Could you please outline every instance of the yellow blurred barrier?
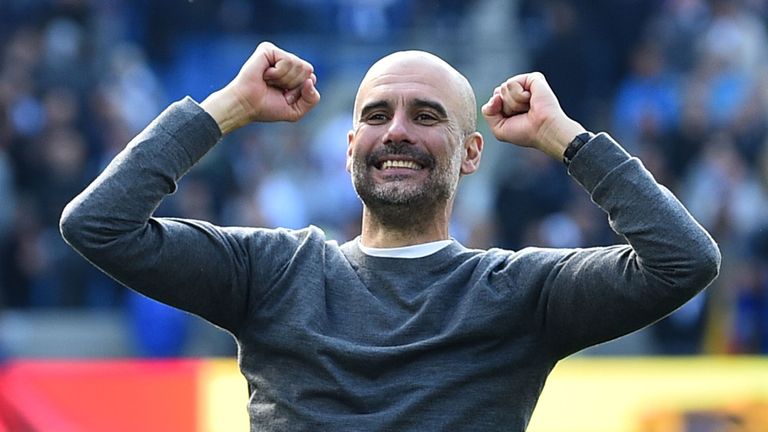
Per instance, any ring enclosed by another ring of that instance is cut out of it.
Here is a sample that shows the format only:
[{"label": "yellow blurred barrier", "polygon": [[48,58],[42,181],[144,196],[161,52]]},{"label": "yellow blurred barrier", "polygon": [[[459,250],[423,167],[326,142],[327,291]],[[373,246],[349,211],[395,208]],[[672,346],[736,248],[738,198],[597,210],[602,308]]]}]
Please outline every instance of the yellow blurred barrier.
[{"label": "yellow blurred barrier", "polygon": [[218,359],[205,362],[198,376],[199,381],[198,406],[203,408],[198,411],[198,423],[200,432],[216,432],[249,431],[249,424],[247,410],[247,382],[240,372],[235,360],[227,359]]},{"label": "yellow blurred barrier", "polygon": [[[748,357],[613,358],[576,357],[561,362],[549,378],[527,432],[686,432],[692,430],[731,432],[768,432],[768,358]],[[200,376],[200,419],[201,431],[210,432],[248,430],[246,383],[233,360],[214,360],[206,363]]]},{"label": "yellow blurred barrier", "polygon": [[690,430],[700,430],[730,432],[768,432],[768,359],[755,357],[611,358],[577,358],[561,361],[549,378],[529,426],[528,432],[686,432]]}]

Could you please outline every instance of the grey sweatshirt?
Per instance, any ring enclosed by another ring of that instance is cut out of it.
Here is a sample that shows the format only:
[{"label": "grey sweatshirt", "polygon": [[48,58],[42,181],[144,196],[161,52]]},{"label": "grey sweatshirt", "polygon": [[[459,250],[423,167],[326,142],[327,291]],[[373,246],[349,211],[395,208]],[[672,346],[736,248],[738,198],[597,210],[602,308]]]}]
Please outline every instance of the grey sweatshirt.
[{"label": "grey sweatshirt", "polygon": [[581,349],[632,332],[668,314],[709,284],[719,271],[720,255],[715,243],[668,190],[657,184],[638,159],[631,157],[606,134],[599,134],[582,148],[570,165],[569,173],[590,194],[593,201],[606,212],[613,230],[625,237],[629,244],[583,249],[472,250],[456,242],[429,256],[412,259],[374,257],[363,254],[355,242],[338,245],[313,226],[302,230],[220,227],[202,221],[151,217],[162,199],[175,190],[176,183],[221,137],[215,121],[189,98],[172,105],[126,147],[94,182],[65,208],[60,224],[65,239],[88,260],[125,285],[155,299],[200,316],[232,333],[239,345],[239,366],[250,388],[249,410],[252,431],[524,431],[548,375],[558,360]]}]

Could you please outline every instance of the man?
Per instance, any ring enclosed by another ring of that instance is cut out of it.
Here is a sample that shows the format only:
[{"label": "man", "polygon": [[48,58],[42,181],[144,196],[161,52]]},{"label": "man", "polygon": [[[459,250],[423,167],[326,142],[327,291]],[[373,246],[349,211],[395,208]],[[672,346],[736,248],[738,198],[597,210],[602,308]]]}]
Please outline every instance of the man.
[{"label": "man", "polygon": [[361,237],[342,245],[327,240],[317,227],[300,230],[220,227],[199,221],[150,217],[162,199],[174,191],[177,180],[226,134],[253,121],[298,120],[320,100],[311,65],[269,43],[261,43],[233,81],[198,105],[189,98],[172,105],[126,147],[97,179],[65,208],[60,227],[67,241],[94,264],[137,291],[200,316],[232,333],[239,343],[239,365],[249,385],[251,429],[270,431],[305,430],[351,431],[524,430],[549,372],[557,361],[574,352],[643,327],[674,310],[707,285],[718,273],[720,254],[714,242],[667,190],[606,134],[592,135],[564,114],[542,74],[516,75],[499,86],[481,110],[497,139],[534,148],[568,164],[569,173],[608,215],[611,224],[630,244],[586,249],[469,250],[448,236],[448,223],[459,178],[478,169],[484,139],[475,129],[475,99],[468,81],[448,64],[431,54],[410,51],[392,54],[375,63],[363,79],[355,101],[353,128],[348,135],[347,168],[364,206]]}]

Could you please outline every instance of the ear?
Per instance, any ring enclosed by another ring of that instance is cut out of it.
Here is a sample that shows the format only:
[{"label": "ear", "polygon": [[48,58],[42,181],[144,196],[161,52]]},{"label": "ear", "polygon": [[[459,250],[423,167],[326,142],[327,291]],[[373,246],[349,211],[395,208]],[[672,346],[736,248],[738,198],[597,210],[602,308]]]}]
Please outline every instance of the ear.
[{"label": "ear", "polygon": [[464,148],[464,155],[461,166],[461,175],[468,175],[473,173],[478,169],[484,144],[483,136],[479,132],[475,132],[466,137],[463,144]]},{"label": "ear", "polygon": [[348,147],[346,157],[346,171],[351,174],[352,168],[352,161],[353,143],[355,135],[354,130],[350,130],[347,135],[348,143]]}]

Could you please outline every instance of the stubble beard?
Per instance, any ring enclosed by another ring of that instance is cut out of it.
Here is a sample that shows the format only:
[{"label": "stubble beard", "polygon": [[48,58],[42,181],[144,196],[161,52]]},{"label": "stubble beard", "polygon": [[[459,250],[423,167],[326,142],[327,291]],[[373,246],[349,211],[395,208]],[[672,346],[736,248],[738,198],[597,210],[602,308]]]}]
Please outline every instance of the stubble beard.
[{"label": "stubble beard", "polygon": [[460,173],[460,156],[456,154],[449,160],[439,162],[429,156],[429,161],[423,169],[430,171],[426,179],[419,183],[410,176],[391,176],[386,183],[377,184],[373,178],[373,167],[369,158],[358,157],[353,161],[352,179],[354,188],[370,215],[381,225],[404,230],[421,231],[423,227],[431,224],[440,213],[444,212],[452,199],[457,186]]}]

